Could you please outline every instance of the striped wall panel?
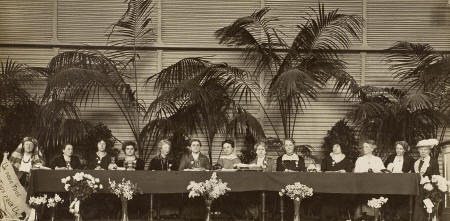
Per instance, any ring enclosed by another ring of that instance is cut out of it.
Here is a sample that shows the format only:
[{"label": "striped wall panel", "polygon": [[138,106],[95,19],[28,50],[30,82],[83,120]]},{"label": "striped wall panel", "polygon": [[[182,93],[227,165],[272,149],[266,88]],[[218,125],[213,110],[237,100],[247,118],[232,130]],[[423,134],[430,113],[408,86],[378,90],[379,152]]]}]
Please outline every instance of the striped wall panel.
[{"label": "striped wall panel", "polygon": [[372,1],[368,0],[367,10],[368,36],[368,43],[370,47],[376,49],[387,48],[397,41],[409,41],[419,43],[429,43],[438,49],[445,50],[450,49],[449,38],[450,40],[450,6],[448,0],[430,0],[426,1],[418,0],[398,0],[394,1],[388,0],[382,0]]},{"label": "striped wall panel", "polygon": [[215,38],[214,33],[217,29],[225,26],[229,24],[239,17],[245,16],[260,8],[260,0],[247,0],[243,1],[233,0],[217,0],[213,1],[205,0],[175,0],[167,1],[163,0],[161,5],[162,11],[162,41],[167,45],[178,45],[199,47],[212,46],[217,46],[218,42]]},{"label": "striped wall panel", "polygon": [[47,43],[51,41],[53,36],[52,27],[52,22],[54,10],[53,9],[53,0],[38,0],[34,1],[18,0],[2,0],[0,3],[0,43]]}]

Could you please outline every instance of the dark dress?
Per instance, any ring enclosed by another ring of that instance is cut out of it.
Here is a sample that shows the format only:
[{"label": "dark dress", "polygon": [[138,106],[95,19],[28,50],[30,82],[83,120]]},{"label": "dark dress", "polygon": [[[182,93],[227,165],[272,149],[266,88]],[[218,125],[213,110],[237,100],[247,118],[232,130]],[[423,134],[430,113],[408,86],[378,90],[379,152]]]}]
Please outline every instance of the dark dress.
[{"label": "dark dress", "polygon": [[277,165],[276,170],[279,171],[283,171],[286,169],[302,172],[300,171],[306,171],[305,163],[303,158],[300,156],[298,156],[298,161],[296,160],[282,160],[283,156],[284,155],[280,156],[279,156],[277,160]]},{"label": "dark dress", "polygon": [[[55,167],[67,167],[67,163],[65,160],[63,155],[60,155],[54,159],[52,164],[51,165],[52,168],[55,169]],[[70,163],[69,163],[71,168],[77,170],[82,169],[82,166],[80,161],[78,157],[76,156],[71,156]]]},{"label": "dark dress", "polygon": [[[332,218],[336,218],[340,216],[342,211],[346,211],[350,210],[351,206],[351,198],[347,196],[343,196],[342,194],[319,194],[318,200],[321,202],[320,220],[323,221],[331,220]],[[344,170],[347,172],[352,172],[354,165],[352,161],[345,157],[339,162],[334,162],[330,155],[326,155],[321,165],[321,169],[323,172]]]},{"label": "dark dress", "polygon": [[152,159],[150,163],[149,170],[154,170],[159,171],[164,170],[162,171],[176,170],[175,165],[172,159],[168,157],[164,158],[160,156],[162,155],[157,155]]},{"label": "dark dress", "polygon": [[[131,167],[133,167],[133,169],[138,170],[144,170],[145,164],[145,162],[141,159],[136,157],[135,160],[135,162],[131,162]],[[125,164],[125,159],[117,161],[117,166],[120,167],[124,167],[130,165],[130,164],[125,165],[124,162]]]},{"label": "dark dress", "polygon": [[[428,220],[428,215],[425,210],[423,202],[424,198],[424,192],[423,185],[420,185],[419,192],[419,196],[416,197],[416,199],[414,211],[414,221],[424,221]],[[423,177],[429,176],[428,177],[431,181],[432,175],[440,175],[439,168],[438,160],[433,158],[431,158],[427,169],[423,175]],[[420,172],[414,169],[414,172],[416,173]]]},{"label": "dark dress", "polygon": [[323,161],[322,162],[321,169],[323,172],[330,171],[335,171],[344,170],[347,172],[352,172],[354,166],[352,162],[346,157],[342,160],[338,162],[334,162],[331,156],[327,155]]},{"label": "dark dress", "polygon": [[111,164],[113,156],[108,153],[102,158],[100,160],[100,157],[95,153],[88,156],[88,166],[87,168],[92,170],[99,166],[103,169],[108,170],[108,166]]},{"label": "dark dress", "polygon": [[[408,173],[413,171],[414,159],[407,153],[406,152],[403,156],[403,161],[402,172],[404,173]],[[393,162],[396,156],[396,154],[389,155],[385,162],[385,167],[387,168],[388,165]]]},{"label": "dark dress", "polygon": [[185,169],[200,168],[204,168],[208,170],[210,169],[210,165],[209,158],[205,155],[201,153],[200,153],[198,158],[197,161],[195,161],[191,153],[183,155],[180,161],[179,170],[181,171]]}]

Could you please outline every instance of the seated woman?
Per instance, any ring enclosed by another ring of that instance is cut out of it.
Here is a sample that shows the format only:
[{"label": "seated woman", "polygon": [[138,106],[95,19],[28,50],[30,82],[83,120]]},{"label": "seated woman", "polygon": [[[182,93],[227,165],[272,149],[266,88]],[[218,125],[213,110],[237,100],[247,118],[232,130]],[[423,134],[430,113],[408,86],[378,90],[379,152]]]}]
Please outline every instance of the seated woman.
[{"label": "seated woman", "polygon": [[287,138],[289,139],[284,139],[283,144],[283,145],[285,152],[282,156],[278,157],[277,162],[277,166],[276,170],[279,171],[293,172],[298,171],[305,171],[306,169],[305,165],[304,160],[303,158],[294,153],[295,143],[295,141],[291,138]]},{"label": "seated woman", "polygon": [[240,159],[236,156],[235,151],[234,141],[230,140],[226,140],[222,142],[222,146],[224,154],[225,155],[220,156],[217,163],[220,165],[222,169],[233,169],[234,167],[234,165],[241,163]]},{"label": "seated woman", "polygon": [[123,167],[127,170],[143,170],[145,165],[144,161],[136,156],[135,154],[136,148],[136,143],[132,141],[125,141],[122,145],[122,149],[125,154],[125,158],[124,159],[117,162],[117,166],[119,167]]},{"label": "seated woman", "polygon": [[107,145],[105,140],[104,139],[100,139],[97,144],[97,151],[95,154],[91,154],[88,158],[88,169],[101,170],[115,169],[118,167],[115,163],[115,159],[112,155],[107,152]]},{"label": "seated woman", "polygon": [[[348,210],[349,208],[349,204],[348,197],[343,197],[338,194],[321,194],[321,204],[320,221],[327,221],[339,217],[341,209]],[[340,172],[338,173],[352,172],[353,166],[353,162],[349,159],[342,152],[340,144],[334,144],[332,148],[332,152],[328,155],[327,154],[325,158],[322,162],[321,168],[323,172]]]},{"label": "seated woman", "polygon": [[[410,156],[408,152],[410,147],[406,141],[397,141],[394,146],[395,148],[395,153],[389,156],[385,162],[385,165],[388,170],[394,173],[410,173],[413,169],[414,160]],[[408,197],[399,195],[392,195],[389,200],[386,204],[385,209],[386,207],[385,217],[389,220],[407,220],[409,217],[408,210],[409,204]]]},{"label": "seated woman", "polygon": [[324,172],[339,172],[343,173],[347,172],[351,172],[353,168],[353,164],[351,160],[347,158],[345,154],[342,153],[342,150],[340,145],[338,144],[334,144],[332,148],[332,152],[328,155],[327,154],[325,158],[322,162],[321,169]]},{"label": "seated woman", "polygon": [[363,142],[363,156],[359,157],[356,161],[354,171],[356,173],[372,172],[377,173],[381,172],[386,169],[381,158],[378,157],[373,155],[373,152],[375,148],[375,142],[372,140],[367,140]]},{"label": "seated woman", "polygon": [[251,163],[262,167],[264,172],[271,172],[273,168],[273,162],[272,158],[266,156],[266,152],[267,146],[265,142],[260,141],[255,144],[254,147],[257,156],[256,157]]},{"label": "seated woman", "polygon": [[[386,169],[382,161],[379,157],[372,155],[375,148],[375,141],[371,140],[367,140],[362,143],[363,149],[363,156],[359,157],[356,161],[354,171],[356,173],[366,173],[368,172],[373,173],[379,173]],[[371,197],[367,196],[362,196],[358,197],[357,203],[359,204],[355,212],[354,218],[358,219],[365,213],[368,215],[373,216],[373,209],[369,208],[366,204],[367,204],[367,199]]]},{"label": "seated woman", "polygon": [[409,144],[405,141],[397,141],[395,144],[395,149],[396,153],[389,156],[388,157],[385,163],[386,169],[394,173],[408,173],[412,171],[413,169],[413,165],[414,161],[412,157],[411,158],[408,152],[409,150]]},{"label": "seated woman", "polygon": [[168,171],[175,170],[173,161],[169,158],[168,153],[169,155],[171,147],[171,143],[168,139],[164,139],[159,141],[157,146],[159,154],[156,156],[151,160],[149,170],[157,171],[161,170]]},{"label": "seated woman", "polygon": [[[438,160],[430,156],[432,148],[438,144],[438,139],[428,139],[426,140],[422,140],[418,142],[416,146],[419,152],[419,159],[416,160],[413,166],[414,172],[420,174],[422,178],[427,177],[431,180],[433,175],[440,175],[439,169]],[[419,221],[428,220],[429,215],[425,212],[423,200],[425,199],[423,185],[419,185],[422,187],[419,190],[419,195],[416,199],[414,213],[414,221]]]},{"label": "seated woman", "polygon": [[190,142],[190,146],[189,146],[191,153],[183,155],[180,161],[179,168],[177,168],[181,171],[187,169],[204,169],[209,170],[210,168],[210,162],[208,157],[200,152],[201,143],[200,140],[196,139],[192,139]]},{"label": "seated woman", "polygon": [[12,165],[21,184],[27,189],[28,187],[30,175],[30,170],[33,168],[39,168],[45,165],[42,155],[39,153],[38,142],[35,138],[31,137],[24,137],[19,145],[13,153],[11,154],[10,161]]},{"label": "seated woman", "polygon": [[52,167],[56,170],[76,170],[83,169],[80,167],[82,167],[79,159],[77,156],[73,156],[73,145],[69,143],[66,143],[66,144],[62,146],[62,154],[58,156],[53,160]]},{"label": "seated woman", "polygon": [[[110,212],[113,211],[119,211],[120,204],[118,199],[112,195],[108,194],[101,193],[99,194],[95,194],[91,197],[86,200],[80,205],[84,208],[80,208],[81,216],[85,219],[101,218],[105,219],[114,218],[118,215],[115,213]],[[99,139],[97,143],[97,150],[95,153],[88,156],[88,164],[87,168],[93,170],[113,170],[117,169],[116,161],[115,157],[108,153],[107,149],[108,147],[106,141],[103,139]],[[105,202],[103,203],[97,203],[99,202]]]}]

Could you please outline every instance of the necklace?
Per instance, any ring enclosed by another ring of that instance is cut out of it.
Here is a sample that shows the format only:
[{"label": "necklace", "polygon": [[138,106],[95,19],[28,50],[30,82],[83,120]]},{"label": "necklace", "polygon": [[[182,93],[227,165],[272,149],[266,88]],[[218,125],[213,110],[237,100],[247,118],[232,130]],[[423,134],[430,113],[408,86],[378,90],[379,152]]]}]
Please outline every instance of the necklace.
[{"label": "necklace", "polygon": [[29,163],[31,160],[31,155],[26,162],[24,159],[25,157],[25,154],[22,158],[22,162],[25,163]]}]

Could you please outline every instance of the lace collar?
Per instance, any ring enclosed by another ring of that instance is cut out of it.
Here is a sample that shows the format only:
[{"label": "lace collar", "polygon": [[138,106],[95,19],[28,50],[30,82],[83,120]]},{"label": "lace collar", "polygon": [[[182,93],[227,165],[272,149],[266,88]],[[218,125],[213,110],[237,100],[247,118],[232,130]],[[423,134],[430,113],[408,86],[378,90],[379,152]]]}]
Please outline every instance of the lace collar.
[{"label": "lace collar", "polygon": [[299,159],[298,155],[294,153],[295,154],[290,155],[290,156],[286,154],[285,153],[282,157],[282,161],[299,161]]}]

